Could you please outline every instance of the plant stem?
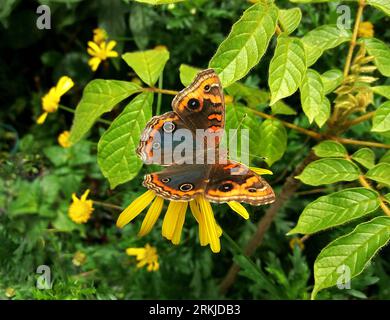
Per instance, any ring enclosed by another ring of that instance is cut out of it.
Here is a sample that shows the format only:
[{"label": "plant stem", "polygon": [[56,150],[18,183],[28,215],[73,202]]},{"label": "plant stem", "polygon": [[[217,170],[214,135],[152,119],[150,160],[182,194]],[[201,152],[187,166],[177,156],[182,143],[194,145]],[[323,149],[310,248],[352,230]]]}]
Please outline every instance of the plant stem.
[{"label": "plant stem", "polygon": [[145,91],[157,93],[172,95],[177,95],[178,93],[179,92],[174,90],[162,89],[153,87],[149,87],[147,88],[143,88],[140,90]]},{"label": "plant stem", "polygon": [[365,0],[359,0],[359,4],[355,20],[355,23],[351,41],[346,61],[344,68],[344,72],[343,73],[345,78],[347,77],[349,73],[352,60],[353,54],[355,48],[358,35],[358,32],[363,12],[363,10],[365,6]]},{"label": "plant stem", "polygon": [[352,139],[335,137],[336,136],[331,136],[330,139],[337,141],[343,144],[359,145],[364,146],[379,148],[390,149],[390,144],[385,144],[376,142],[360,140],[356,140]]},{"label": "plant stem", "polygon": [[370,119],[375,115],[375,111],[372,111],[365,114],[350,121],[344,123],[344,126],[347,127],[347,128],[365,121]]},{"label": "plant stem", "polygon": [[[364,187],[375,191],[375,190],[369,183],[363,175],[360,175],[359,177],[359,181],[362,186]],[[389,209],[381,196],[379,196],[379,200],[382,211],[383,210],[386,215],[390,216],[390,209]]]},{"label": "plant stem", "polygon": [[123,211],[123,208],[120,206],[114,204],[102,202],[100,201],[92,200],[95,205],[96,203],[96,205],[109,208],[121,211]]},{"label": "plant stem", "polygon": [[[71,108],[67,107],[63,105],[59,105],[58,108],[74,114],[75,112],[75,110]],[[111,125],[112,122],[110,121],[99,118],[95,121],[98,122],[106,124]]]},{"label": "plant stem", "polygon": [[[161,111],[162,94],[162,92],[159,92],[157,98],[157,102],[156,115],[160,115]],[[158,85],[158,86],[160,90],[162,89],[163,85],[163,74],[162,72],[159,78]]]}]

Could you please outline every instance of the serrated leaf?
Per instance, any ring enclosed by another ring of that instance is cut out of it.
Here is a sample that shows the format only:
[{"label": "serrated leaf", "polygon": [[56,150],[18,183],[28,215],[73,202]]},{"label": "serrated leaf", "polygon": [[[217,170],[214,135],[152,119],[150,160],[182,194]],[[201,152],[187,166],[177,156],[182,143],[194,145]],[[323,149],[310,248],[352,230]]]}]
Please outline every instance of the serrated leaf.
[{"label": "serrated leaf", "polygon": [[[249,130],[249,150],[250,154],[248,155],[250,160],[255,154],[253,153],[257,148],[258,144],[261,138],[260,131],[260,123],[256,116],[249,112],[247,112],[246,108],[242,106],[234,104],[228,104],[226,107],[226,121],[225,130],[229,135],[231,129],[236,130],[229,138],[237,139],[237,155],[231,147],[229,151],[230,156],[234,160],[240,161],[240,159],[234,157],[241,155],[241,130],[245,129]],[[249,152],[246,149],[245,152]]]},{"label": "serrated leaf", "polygon": [[186,87],[190,85],[194,79],[196,75],[202,69],[194,67],[185,64],[181,64],[179,68],[180,79],[182,84]]},{"label": "serrated leaf", "polygon": [[375,112],[373,119],[373,126],[371,130],[371,131],[378,132],[385,132],[390,130],[390,101],[386,101],[388,102],[385,102],[381,105],[378,108]]},{"label": "serrated leaf", "polygon": [[342,269],[348,267],[352,278],[361,273],[380,248],[386,245],[390,239],[390,217],[377,217],[368,222],[360,224],[350,233],[335,240],[325,247],[318,256],[314,264],[314,271],[315,285],[312,294],[312,299],[314,299],[318,291],[328,287],[334,286],[339,280],[344,278]]},{"label": "serrated leaf", "polygon": [[271,106],[271,111],[273,115],[281,114],[284,115],[296,115],[297,113],[297,112],[285,103],[282,101],[278,101]]},{"label": "serrated leaf", "polygon": [[368,178],[377,182],[385,184],[389,186],[390,186],[390,164],[385,162],[383,162],[376,165],[368,171],[365,175]]},{"label": "serrated leaf", "polygon": [[386,14],[389,16],[390,16],[390,4],[389,0],[367,0],[367,2],[366,3],[376,8],[381,10]]},{"label": "serrated leaf", "polygon": [[324,99],[324,89],[320,75],[316,71],[312,69],[308,69],[300,87],[301,98],[302,108],[304,112],[308,118],[310,123],[314,122],[314,118],[319,114],[319,108],[322,104]]},{"label": "serrated leaf", "polygon": [[302,17],[302,13],[300,9],[301,8],[294,8],[285,10],[283,9],[279,10],[279,22],[281,27],[283,31],[283,33],[290,34],[298,27]]},{"label": "serrated leaf", "polygon": [[354,164],[350,161],[343,159],[324,158],[313,162],[306,166],[302,173],[298,176],[296,178],[300,180],[306,184],[315,186],[334,183],[342,181],[352,181],[358,179],[359,175],[359,168]]},{"label": "serrated leaf", "polygon": [[286,149],[287,145],[287,135],[286,130],[284,126],[280,121],[271,119],[267,119],[261,124],[260,129],[260,138],[257,142],[257,146],[256,150],[258,150],[256,154],[260,154],[261,156],[265,157],[265,162],[270,166],[282,157]]},{"label": "serrated leaf", "polygon": [[390,100],[390,86],[374,86],[376,87],[372,87],[372,91]]},{"label": "serrated leaf", "polygon": [[389,163],[390,165],[390,150],[389,150],[380,158],[379,163]]},{"label": "serrated leaf", "polygon": [[182,2],[186,0],[132,0],[137,2],[144,3],[154,5],[170,4],[173,3]]},{"label": "serrated leaf", "polygon": [[387,44],[378,39],[374,38],[367,38],[362,40],[363,44],[364,43],[367,50],[370,55],[374,57],[374,62],[380,73],[386,77],[390,77],[390,49]]},{"label": "serrated leaf", "polygon": [[376,210],[379,206],[378,194],[375,191],[364,188],[350,188],[321,197],[307,205],[299,218],[297,225],[288,234],[300,233],[303,234],[310,234],[343,224],[368,214]]},{"label": "serrated leaf", "polygon": [[291,38],[283,36],[279,36],[274,55],[270,63],[269,72],[269,79],[268,81],[271,93],[271,98],[270,105],[272,105],[279,100],[293,94],[298,88],[301,83],[306,71],[306,58],[304,46],[298,38]]},{"label": "serrated leaf", "polygon": [[347,151],[343,145],[338,142],[330,140],[326,140],[313,147],[314,153],[319,157],[344,157],[348,154]]},{"label": "serrated leaf", "polygon": [[331,92],[341,84],[343,80],[343,74],[341,70],[337,69],[332,69],[325,72],[321,75],[322,83],[323,81],[325,95],[330,93]]},{"label": "serrated leaf", "polygon": [[85,88],[81,99],[76,108],[73,122],[70,134],[70,140],[73,144],[79,141],[89,130],[97,119],[103,114],[112,110],[114,106],[126,98],[135,93],[140,91],[141,87],[135,83],[115,80],[108,80],[96,79],[87,84]]},{"label": "serrated leaf", "polygon": [[135,151],[139,141],[141,133],[152,114],[153,93],[146,92],[140,94],[129,103],[119,116],[115,119],[111,125],[101,138],[98,144],[98,163],[103,174],[110,182],[111,189],[134,178],[138,173],[142,166],[142,161],[137,156]]},{"label": "serrated leaf", "polygon": [[253,67],[258,63],[265,52],[272,36],[275,32],[278,15],[278,9],[271,0],[264,0],[253,5],[246,10],[241,18],[234,24],[230,33],[226,39],[221,44],[209,63],[209,67],[214,69],[219,75],[223,86],[226,87],[245,76],[249,71]]},{"label": "serrated leaf", "polygon": [[169,52],[165,47],[161,46],[152,50],[141,51],[135,52],[129,52],[122,55],[122,57],[125,61],[136,73],[141,79],[144,82],[150,86],[154,86],[163,71],[166,63],[169,59]]},{"label": "serrated leaf", "polygon": [[372,168],[375,164],[375,155],[373,151],[371,149],[367,148],[362,148],[358,150],[351,156],[353,160],[357,162],[365,167],[369,169]]},{"label": "serrated leaf", "polygon": [[308,32],[302,39],[303,42],[307,51],[307,65],[309,66],[315,63],[325,50],[328,50],[334,48],[347,41],[351,40],[351,32],[347,30],[343,29],[339,29],[335,23],[330,25],[324,25],[314,29]]},{"label": "serrated leaf", "polygon": [[316,123],[320,128],[326,123],[330,116],[331,110],[330,102],[328,98],[324,97],[321,105],[319,105],[318,112],[314,119]]}]

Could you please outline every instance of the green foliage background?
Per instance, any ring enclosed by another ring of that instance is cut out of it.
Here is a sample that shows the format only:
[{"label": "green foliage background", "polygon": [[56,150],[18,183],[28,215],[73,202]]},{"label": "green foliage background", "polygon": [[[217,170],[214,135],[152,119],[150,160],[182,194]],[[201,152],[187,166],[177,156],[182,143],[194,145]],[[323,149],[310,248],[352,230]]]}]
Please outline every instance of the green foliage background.
[{"label": "green foliage background", "polygon": [[[119,211],[96,204],[92,219],[85,225],[76,225],[66,215],[73,191],[79,195],[89,187],[92,199],[124,207],[143,192],[142,174],[153,170],[145,165],[134,179],[111,190],[97,163],[97,144],[108,125],[96,122],[86,138],[67,150],[57,144],[57,134],[72,127],[73,115],[60,110],[49,116],[44,125],[38,126],[35,121],[41,111],[40,99],[62,74],[70,76],[76,84],[71,93],[62,98],[61,103],[75,109],[88,82],[94,79],[129,80],[137,76],[122,59],[112,59],[94,74],[88,67],[87,43],[92,37],[92,30],[98,26],[105,28],[111,38],[118,41],[118,50],[122,53],[148,49],[162,44],[169,50],[170,58],[164,69],[162,83],[164,88],[178,90],[182,88],[179,69],[182,64],[205,68],[221,43],[250,3],[236,0],[195,0],[171,5],[152,6],[128,0],[63,0],[29,1],[5,0],[0,12],[0,105],[0,210],[0,298],[27,299],[189,299],[208,298],[255,299],[308,299],[313,288],[313,264],[320,251],[332,240],[353,230],[351,225],[333,227],[330,231],[314,234],[305,244],[305,249],[290,248],[287,233],[295,226],[302,211],[321,195],[341,190],[343,186],[327,185],[319,194],[307,192],[310,188],[304,184],[279,211],[261,246],[255,252],[252,264],[224,238],[221,253],[215,254],[198,244],[196,222],[188,217],[184,227],[184,236],[179,246],[174,246],[160,237],[161,220],[147,238],[139,239],[136,235],[142,219],[121,231],[114,225]],[[317,294],[319,299],[390,299],[390,250],[387,246],[364,271],[353,280],[351,290],[326,289]],[[268,159],[274,175],[266,177],[278,194],[287,176],[300,162],[299,154],[308,152],[317,143],[292,130],[287,130],[288,144],[281,160]],[[223,230],[243,248],[257,228],[256,224],[264,214],[265,207],[247,207],[252,218],[245,222],[225,206],[214,206],[216,217]],[[276,0],[278,7],[286,9],[298,6],[302,11],[302,21],[295,33],[299,38],[320,25],[337,23],[337,2],[306,5]],[[248,106],[252,105],[264,112],[272,113],[261,92],[268,89],[268,65],[272,64],[273,50],[266,51],[260,63],[241,81],[249,92],[243,99]],[[134,260],[125,254],[126,247],[142,247],[147,242],[157,246],[161,265],[159,272],[151,273],[135,267]],[[305,128],[311,127],[308,119],[300,109],[299,93],[284,99],[288,106],[275,104],[271,110],[282,110],[283,119]],[[344,44],[331,51],[326,51],[314,67],[320,73],[343,66],[348,44]],[[364,19],[374,23],[376,36],[388,44],[390,40],[389,17],[370,7],[365,9]],[[389,136],[370,132],[371,126],[365,122],[353,127],[347,137],[389,143]],[[219,293],[219,285],[231,264],[233,258],[243,268],[232,289],[225,294]],[[37,5],[49,4],[52,15],[52,30],[38,30],[35,26]],[[45,264],[51,267],[54,282],[51,290],[36,289],[37,267]],[[88,257],[82,266],[75,266],[71,261],[78,250]],[[256,136],[261,119],[250,116],[247,124]],[[228,110],[237,125],[245,110],[236,105],[235,111]],[[171,96],[162,95],[162,112],[170,110]],[[287,44],[274,39],[269,43],[272,50]],[[104,118],[113,120],[123,108],[117,108]],[[384,155],[384,150],[374,149],[377,160]],[[266,166],[262,159],[253,158],[254,165]],[[227,93],[234,96],[238,87],[231,86]],[[274,100],[290,94],[282,91]],[[358,149],[352,146],[348,151],[351,155]],[[380,85],[390,85],[386,77]],[[296,88],[301,81],[304,75],[299,75]],[[359,215],[358,222],[368,221]],[[357,6],[351,6],[353,17]],[[11,287],[15,294],[8,294]],[[154,112],[157,104],[155,95]]]}]

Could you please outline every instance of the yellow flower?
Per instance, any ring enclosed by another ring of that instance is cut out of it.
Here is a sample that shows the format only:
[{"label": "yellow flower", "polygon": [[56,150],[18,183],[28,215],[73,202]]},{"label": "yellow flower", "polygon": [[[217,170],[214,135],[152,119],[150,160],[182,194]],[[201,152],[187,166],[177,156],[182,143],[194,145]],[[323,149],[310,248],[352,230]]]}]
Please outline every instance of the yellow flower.
[{"label": "yellow flower", "polygon": [[59,80],[56,86],[50,89],[50,90],[46,95],[42,97],[42,108],[45,112],[36,120],[37,124],[43,124],[47,117],[48,113],[54,113],[58,108],[61,96],[65,94],[68,91],[74,86],[74,82],[71,78],[66,76],[62,76]]},{"label": "yellow flower", "polygon": [[95,28],[93,31],[93,42],[99,44],[103,42],[107,39],[107,34],[105,30],[101,28]]},{"label": "yellow flower", "polygon": [[[180,243],[181,235],[185,219],[186,212],[189,204],[192,214],[199,225],[199,241],[202,246],[210,245],[212,251],[216,253],[220,251],[220,238],[222,234],[222,230],[215,220],[212,208],[209,201],[203,196],[200,196],[188,202],[170,201],[169,205],[163,220],[162,231],[162,235],[176,245]],[[155,224],[161,213],[163,207],[164,201],[161,197],[157,196],[154,191],[148,190],[129,205],[120,215],[117,221],[117,227],[122,228],[135,218],[147,207],[151,204],[145,216],[138,235],[143,236],[149,233]],[[245,208],[237,202],[232,201],[227,204],[236,212],[246,219],[248,219],[249,215]]]},{"label": "yellow flower", "polygon": [[63,131],[58,137],[58,141],[59,145],[63,147],[64,148],[69,148],[71,145],[71,143],[69,139],[70,135],[70,132],[68,131]]},{"label": "yellow flower", "polygon": [[72,261],[73,265],[78,266],[79,266],[83,265],[86,261],[87,257],[86,254],[80,251],[77,251],[74,255],[72,259]]},{"label": "yellow flower", "polygon": [[147,271],[151,272],[152,271],[157,271],[159,268],[157,249],[153,247],[148,244],[146,244],[144,248],[130,248],[126,249],[126,253],[131,256],[136,256],[136,260],[138,261],[137,265],[138,269],[144,267],[147,263]]},{"label": "yellow flower", "polygon": [[96,71],[101,62],[109,58],[116,57],[118,57],[118,52],[111,50],[116,46],[117,42],[112,40],[108,42],[105,41],[100,43],[99,44],[91,41],[88,42],[88,47],[87,51],[92,57],[88,62],[88,63],[93,71]]},{"label": "yellow flower", "polygon": [[72,199],[73,201],[69,208],[68,213],[68,214],[72,221],[73,221],[78,224],[86,223],[89,220],[93,210],[94,210],[93,205],[93,201],[91,200],[87,200],[87,197],[90,191],[88,188],[81,197],[82,198],[78,199],[74,192],[72,195]]},{"label": "yellow flower", "polygon": [[365,21],[360,23],[358,31],[358,35],[359,37],[363,37],[372,38],[374,35],[374,27],[372,23],[368,21]]},{"label": "yellow flower", "polygon": [[11,298],[15,296],[16,292],[16,290],[14,288],[10,287],[9,287],[5,289],[5,293],[6,297]]}]

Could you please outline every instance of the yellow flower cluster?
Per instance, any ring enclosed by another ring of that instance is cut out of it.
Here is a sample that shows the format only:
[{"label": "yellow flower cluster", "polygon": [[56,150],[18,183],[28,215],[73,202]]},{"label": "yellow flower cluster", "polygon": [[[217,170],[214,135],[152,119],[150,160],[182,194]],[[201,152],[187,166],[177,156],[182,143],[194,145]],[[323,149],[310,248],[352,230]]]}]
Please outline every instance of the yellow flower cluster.
[{"label": "yellow flower cluster", "polygon": [[153,271],[157,271],[159,268],[158,256],[156,248],[151,246],[147,243],[144,248],[128,248],[126,251],[127,254],[131,256],[135,256],[138,262],[136,267],[141,268],[147,265],[147,271],[151,272]]},{"label": "yellow flower cluster", "polygon": [[44,96],[42,98],[42,105],[43,113],[37,120],[37,124],[43,124],[47,117],[48,113],[52,113],[57,111],[61,97],[74,86],[74,82],[70,77],[66,76],[62,76],[59,80],[56,86],[51,88],[49,92]]},{"label": "yellow flower cluster", "polygon": [[93,57],[89,59],[88,63],[93,71],[96,71],[102,61],[106,60],[109,58],[118,57],[118,53],[112,49],[116,46],[117,42],[112,40],[107,42],[107,33],[102,29],[98,28],[94,30],[94,34],[93,41],[89,41],[87,50],[88,54]]},{"label": "yellow flower cluster", "polygon": [[93,206],[93,201],[91,200],[87,200],[88,195],[90,191],[89,189],[84,192],[84,193],[79,200],[74,192],[72,195],[72,199],[73,201],[68,210],[68,214],[72,221],[73,221],[78,224],[86,223],[89,220],[94,209]]},{"label": "yellow flower cluster", "polygon": [[63,131],[58,137],[58,141],[59,145],[63,147],[64,148],[69,148],[71,145],[71,143],[69,139],[70,137],[70,132],[68,131]]},{"label": "yellow flower cluster", "polygon": [[365,21],[360,23],[358,31],[358,37],[362,37],[371,38],[374,36],[374,28],[373,24],[369,21]]}]

